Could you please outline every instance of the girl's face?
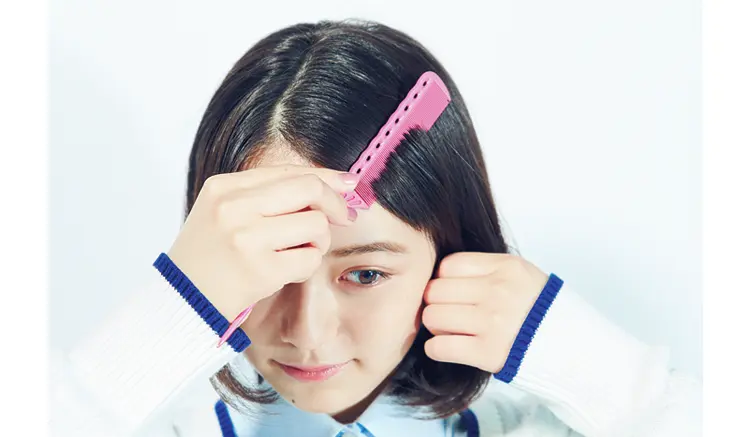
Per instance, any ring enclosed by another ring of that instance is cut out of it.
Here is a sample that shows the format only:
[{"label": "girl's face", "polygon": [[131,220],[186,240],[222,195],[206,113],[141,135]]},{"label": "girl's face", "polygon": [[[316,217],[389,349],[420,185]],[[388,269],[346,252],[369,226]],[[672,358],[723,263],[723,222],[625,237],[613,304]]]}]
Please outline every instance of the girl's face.
[{"label": "girl's face", "polygon": [[[357,221],[350,227],[332,227],[332,244],[318,271],[305,283],[288,285],[277,293],[259,302],[243,326],[253,342],[245,353],[255,368],[282,397],[302,410],[323,413],[344,418],[364,407],[404,357],[412,344],[420,325],[423,292],[431,277],[435,261],[435,252],[432,244],[425,235],[411,228],[375,203],[369,210],[359,212]],[[269,154],[260,161],[259,166],[288,164],[308,165],[297,156],[289,154]]]}]

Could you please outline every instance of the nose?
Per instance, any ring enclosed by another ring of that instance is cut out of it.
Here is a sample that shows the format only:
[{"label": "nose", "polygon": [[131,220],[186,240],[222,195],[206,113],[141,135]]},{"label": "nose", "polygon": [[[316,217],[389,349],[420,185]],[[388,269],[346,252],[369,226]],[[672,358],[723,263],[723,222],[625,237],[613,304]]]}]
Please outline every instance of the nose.
[{"label": "nose", "polygon": [[311,279],[304,283],[290,284],[280,291],[279,301],[283,302],[282,313],[281,340],[299,349],[313,351],[335,338],[339,329],[338,309],[336,299],[329,287],[328,287]]}]

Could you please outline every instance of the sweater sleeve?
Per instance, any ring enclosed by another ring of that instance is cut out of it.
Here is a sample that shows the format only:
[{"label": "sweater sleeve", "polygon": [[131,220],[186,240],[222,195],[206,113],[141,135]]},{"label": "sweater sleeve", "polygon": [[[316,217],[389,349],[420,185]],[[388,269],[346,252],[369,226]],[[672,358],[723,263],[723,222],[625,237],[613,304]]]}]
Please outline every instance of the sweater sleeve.
[{"label": "sweater sleeve", "polygon": [[[495,375],[497,379],[503,381],[512,389],[529,396],[526,401],[527,412],[514,412],[515,422],[523,418],[527,430],[544,430],[546,435],[618,436],[685,437],[701,435],[701,404],[700,385],[697,381],[670,368],[668,350],[644,344],[605,318],[560,280],[558,292],[546,295],[553,298],[541,304],[539,323],[532,322],[525,327],[531,329],[529,341],[516,342],[522,344],[516,372]],[[554,274],[549,283],[554,282]]]},{"label": "sweater sleeve", "polygon": [[174,435],[171,425],[160,418],[180,393],[196,381],[208,379],[249,345],[250,341],[242,330],[237,330],[222,347],[217,348],[219,338],[228,327],[229,323],[166,255],[162,254],[154,264],[152,278],[146,286],[136,292],[119,308],[69,353],[53,353],[52,427],[53,435],[84,437]]}]

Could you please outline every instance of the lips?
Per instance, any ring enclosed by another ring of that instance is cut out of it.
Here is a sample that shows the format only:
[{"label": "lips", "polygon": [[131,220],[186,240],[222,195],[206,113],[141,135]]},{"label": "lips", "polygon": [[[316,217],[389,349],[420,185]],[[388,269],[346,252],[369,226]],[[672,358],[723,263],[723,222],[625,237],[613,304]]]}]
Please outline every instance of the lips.
[{"label": "lips", "polygon": [[340,363],[340,364],[316,366],[301,366],[278,363],[278,364],[285,373],[293,378],[303,382],[318,382],[327,380],[342,371],[349,362]]}]

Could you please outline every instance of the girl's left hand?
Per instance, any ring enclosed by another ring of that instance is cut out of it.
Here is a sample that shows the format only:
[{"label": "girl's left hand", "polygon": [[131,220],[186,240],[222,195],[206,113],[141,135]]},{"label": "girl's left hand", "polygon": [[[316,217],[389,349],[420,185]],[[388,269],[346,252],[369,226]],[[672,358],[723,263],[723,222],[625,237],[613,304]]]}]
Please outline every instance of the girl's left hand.
[{"label": "girl's left hand", "polygon": [[548,275],[524,259],[513,255],[504,254],[460,252],[449,255],[440,264],[437,277],[429,282],[424,294],[425,306],[422,317],[424,325],[434,336],[425,343],[425,353],[434,360],[469,365],[493,373],[499,372],[504,365],[513,343],[526,317],[548,280]]}]

